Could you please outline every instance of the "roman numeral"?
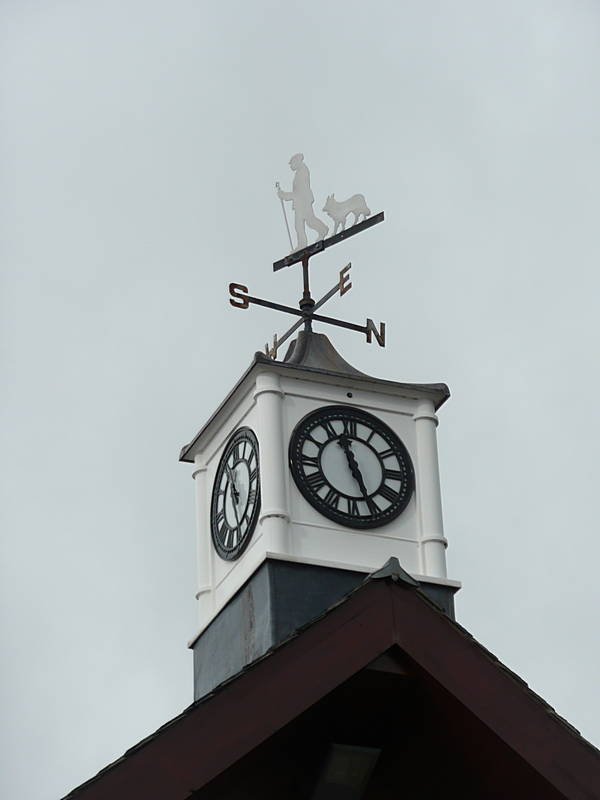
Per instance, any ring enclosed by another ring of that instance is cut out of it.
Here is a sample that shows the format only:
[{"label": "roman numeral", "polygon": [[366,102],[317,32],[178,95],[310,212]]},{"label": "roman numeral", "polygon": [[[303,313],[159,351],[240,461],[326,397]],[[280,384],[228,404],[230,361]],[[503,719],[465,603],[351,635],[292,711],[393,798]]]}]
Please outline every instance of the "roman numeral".
[{"label": "roman numeral", "polygon": [[337,510],[340,498],[340,493],[331,487],[324,498],[324,502],[329,505],[334,506]]},{"label": "roman numeral", "polygon": [[330,421],[325,421],[320,424],[325,430],[329,439],[337,438],[337,434]]},{"label": "roman numeral", "polygon": [[220,541],[226,545],[226,537],[229,533],[229,529],[227,523],[223,521],[223,524],[218,526],[218,533]]},{"label": "roman numeral", "polygon": [[344,430],[344,434],[352,438],[357,438],[357,424],[355,420],[343,419]]},{"label": "roman numeral", "polygon": [[309,456],[303,453],[301,456],[301,463],[303,467],[319,467],[319,461],[318,457]]},{"label": "roman numeral", "polygon": [[224,509],[222,509],[217,512],[216,517],[216,523],[218,528],[220,528],[222,523],[224,522]]},{"label": "roman numeral", "polygon": [[392,503],[396,502],[399,496],[399,494],[393,490],[388,486],[384,484],[379,490],[378,494],[384,497],[384,498]]},{"label": "roman numeral", "polygon": [[256,501],[257,493],[256,489],[254,488],[249,491],[248,496],[247,503],[248,505],[252,504]]},{"label": "roman numeral", "polygon": [[315,492],[319,490],[323,486],[326,484],[325,478],[321,472],[316,472],[306,477],[306,481],[310,488]]},{"label": "roman numeral", "polygon": [[348,511],[347,513],[353,516],[360,516],[358,504],[358,500],[351,498],[346,498],[347,500]]},{"label": "roman numeral", "polygon": [[370,514],[374,515],[380,513],[381,509],[380,509],[372,498],[368,497],[366,501]]},{"label": "roman numeral", "polygon": [[378,453],[379,458],[384,459],[388,458],[394,455],[395,455],[393,449],[389,448],[385,450]]},{"label": "roman numeral", "polygon": [[252,483],[256,480],[257,476],[257,468],[255,468],[250,472],[249,481],[250,479],[250,483]]},{"label": "roman numeral", "polygon": [[383,469],[383,478],[387,481],[392,480],[396,480],[401,481],[403,478],[403,473],[397,470],[393,470]]},{"label": "roman numeral", "polygon": [[233,449],[233,456],[234,462],[238,462],[240,460],[241,456],[241,447],[239,442],[237,443],[236,443]]}]

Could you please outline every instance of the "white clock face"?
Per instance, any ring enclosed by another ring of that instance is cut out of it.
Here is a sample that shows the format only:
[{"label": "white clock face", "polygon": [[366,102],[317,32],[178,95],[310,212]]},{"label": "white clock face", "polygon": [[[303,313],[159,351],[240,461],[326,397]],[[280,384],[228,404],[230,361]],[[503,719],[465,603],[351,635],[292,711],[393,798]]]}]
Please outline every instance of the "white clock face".
[{"label": "white clock face", "polygon": [[225,469],[221,472],[221,480],[219,486],[218,518],[224,520],[230,530],[234,530],[239,527],[242,537],[248,526],[249,521],[247,513],[248,508],[254,501],[254,493],[251,494],[251,487],[255,481],[255,475],[251,471],[252,465],[243,458],[236,458],[236,452],[231,452],[225,465]]},{"label": "white clock face", "polygon": [[211,530],[214,546],[221,557],[227,560],[233,560],[239,557],[249,543],[257,521],[260,505],[258,445],[255,435],[249,428],[240,428],[232,437],[226,447],[218,467],[213,489],[211,507]]},{"label": "white clock face", "polygon": [[343,406],[329,406],[310,413],[298,424],[291,438],[289,452],[291,471],[297,487],[308,501],[325,516],[349,527],[372,528],[385,524],[399,515],[409,502],[414,488],[413,467],[408,452],[394,432],[378,418],[359,409]]},{"label": "white clock face", "polygon": [[[378,457],[376,448],[383,450],[388,447],[379,435],[371,441],[372,447],[366,444],[365,439],[372,432],[368,429],[360,430],[356,427],[355,437],[348,440],[348,449],[344,449],[340,444],[340,437],[343,433],[343,427],[334,423],[334,429],[339,435],[332,440],[326,442],[322,448],[310,441],[305,441],[302,453],[315,456],[315,451],[321,449],[320,457],[323,474],[330,485],[341,493],[350,497],[362,498],[363,494],[360,486],[349,467],[348,458],[348,451],[353,453],[362,477],[366,496],[373,494],[382,481],[383,467]],[[312,433],[318,437],[324,429],[322,428]],[[358,439],[359,434],[364,439]]]}]

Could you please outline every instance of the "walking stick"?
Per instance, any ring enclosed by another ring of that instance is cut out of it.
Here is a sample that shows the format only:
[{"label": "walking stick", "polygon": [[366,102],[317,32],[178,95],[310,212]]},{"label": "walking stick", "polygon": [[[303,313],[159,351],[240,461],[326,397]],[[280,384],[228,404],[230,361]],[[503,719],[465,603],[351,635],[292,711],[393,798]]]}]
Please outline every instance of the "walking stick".
[{"label": "walking stick", "polygon": [[[291,249],[293,252],[294,248],[292,241],[291,235],[288,223],[283,199],[280,198],[281,205],[284,218]],[[279,182],[276,182],[275,187],[278,190],[280,190],[280,186]]]}]

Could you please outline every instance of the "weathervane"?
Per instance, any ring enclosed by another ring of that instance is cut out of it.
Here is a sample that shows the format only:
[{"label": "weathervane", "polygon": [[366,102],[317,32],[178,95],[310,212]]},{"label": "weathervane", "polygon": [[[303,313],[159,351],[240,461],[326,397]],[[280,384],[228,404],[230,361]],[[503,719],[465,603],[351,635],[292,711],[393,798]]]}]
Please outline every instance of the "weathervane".
[{"label": "weathervane", "polygon": [[[385,323],[381,322],[378,328],[369,317],[364,326],[314,313],[338,292],[342,296],[352,288],[350,277],[351,262],[340,270],[338,282],[316,303],[310,292],[309,277],[309,258],[329,247],[384,220],[383,211],[372,216],[362,194],[355,194],[346,201],[338,202],[332,194],[328,196],[323,209],[334,221],[334,234],[327,239],[328,226],[316,216],[313,209],[314,197],[310,184],[310,173],[305,163],[303,154],[297,153],[290,158],[289,165],[295,173],[291,192],[284,192],[278,183],[274,184],[281,204],[292,253],[273,263],[273,272],[302,262],[303,276],[303,294],[298,309],[251,296],[247,286],[236,283],[229,283],[230,304],[236,308],[247,309],[250,304],[259,305],[301,317],[280,338],[275,334],[272,346],[265,345],[265,353],[275,360],[279,347],[303,324],[306,332],[311,332],[313,320],[365,333],[368,344],[375,338],[380,347],[385,347]],[[294,225],[297,238],[297,248],[294,250],[284,202],[291,201],[295,217]],[[318,239],[311,245],[307,244],[306,226],[317,232]],[[346,230],[346,220],[351,213],[355,217],[351,227]]]}]

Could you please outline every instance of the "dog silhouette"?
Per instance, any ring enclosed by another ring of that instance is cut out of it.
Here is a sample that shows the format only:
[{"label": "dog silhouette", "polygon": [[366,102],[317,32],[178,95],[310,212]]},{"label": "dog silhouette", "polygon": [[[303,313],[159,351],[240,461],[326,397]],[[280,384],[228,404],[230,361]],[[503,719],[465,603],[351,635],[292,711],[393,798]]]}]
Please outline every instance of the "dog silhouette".
[{"label": "dog silhouette", "polygon": [[333,193],[327,197],[323,210],[335,221],[334,230],[332,236],[336,234],[340,225],[342,231],[345,230],[346,219],[350,213],[354,214],[354,220],[353,225],[357,224],[361,215],[365,220],[371,213],[362,194],[356,194],[344,201],[338,202]]}]

